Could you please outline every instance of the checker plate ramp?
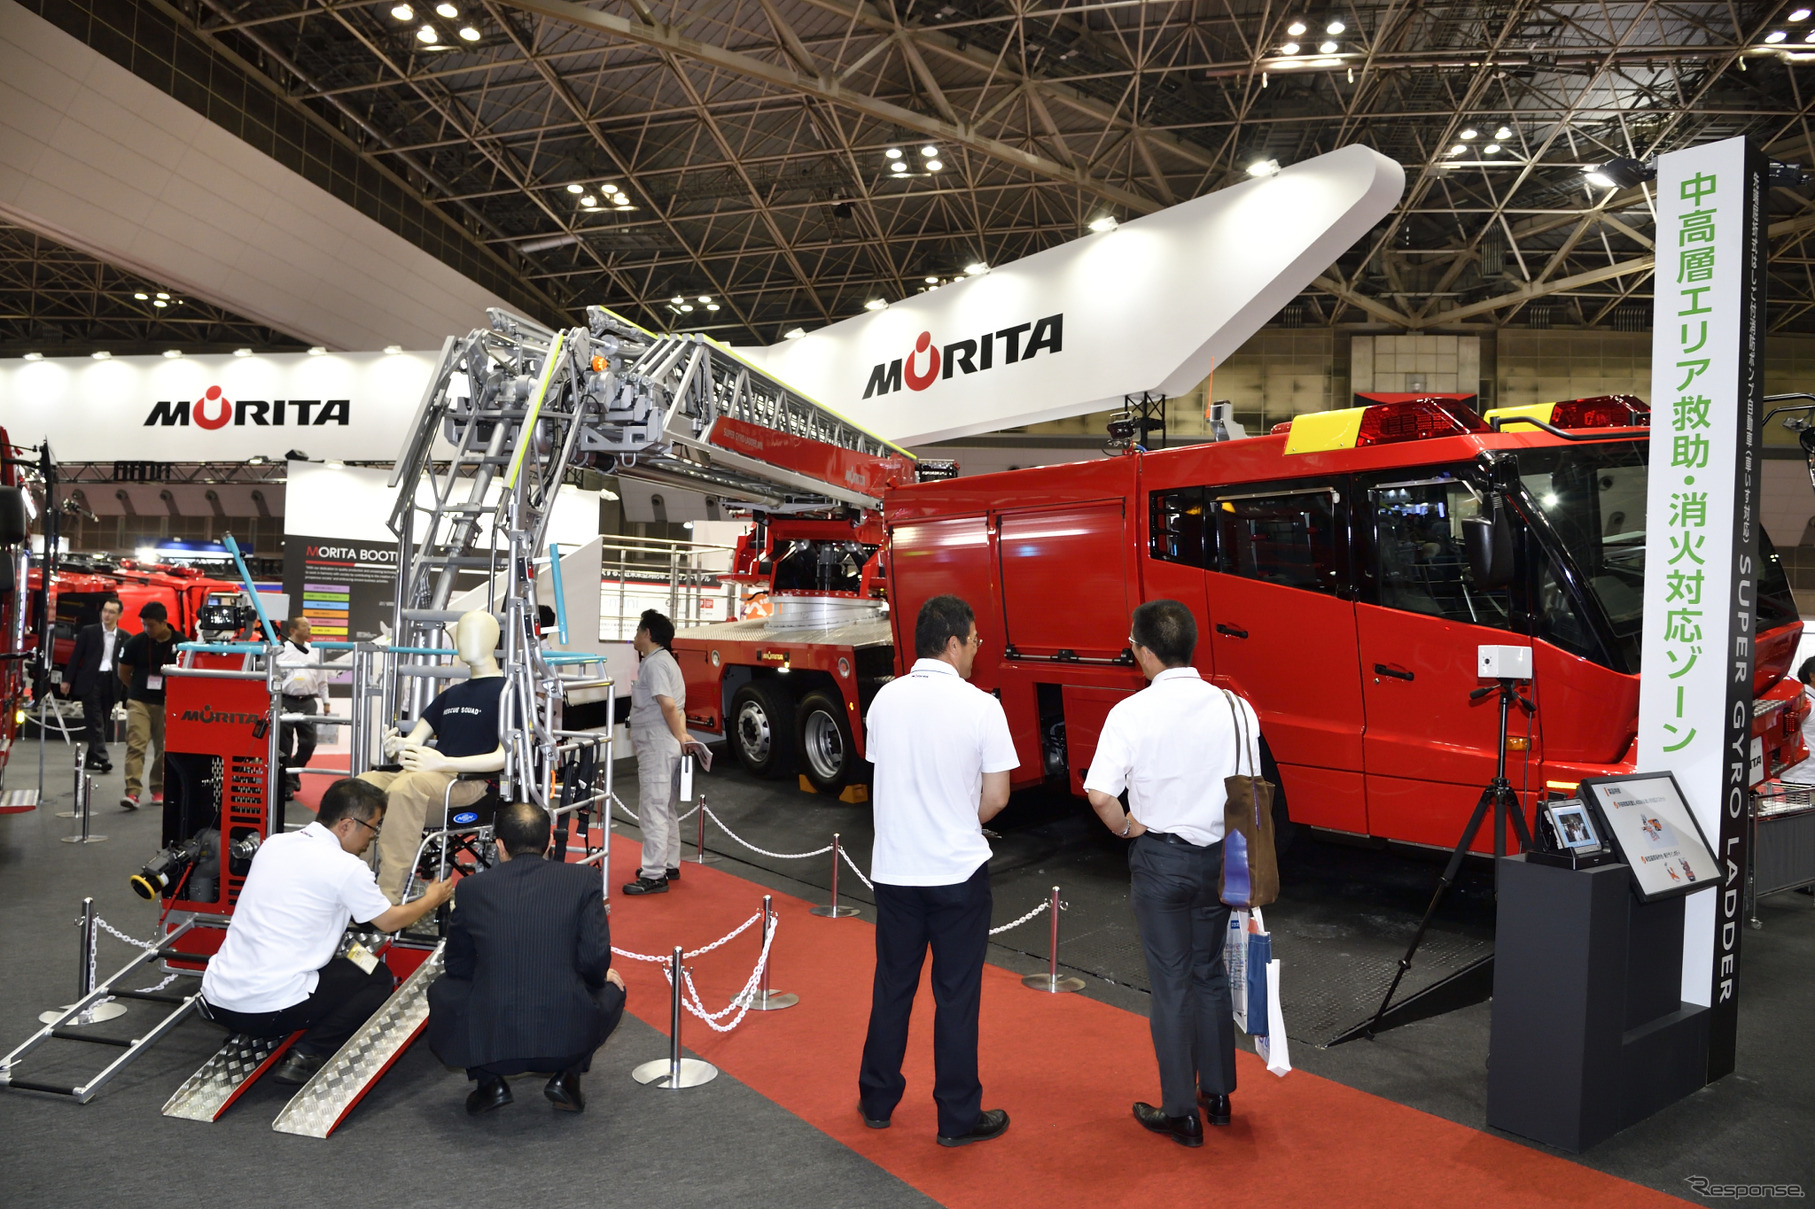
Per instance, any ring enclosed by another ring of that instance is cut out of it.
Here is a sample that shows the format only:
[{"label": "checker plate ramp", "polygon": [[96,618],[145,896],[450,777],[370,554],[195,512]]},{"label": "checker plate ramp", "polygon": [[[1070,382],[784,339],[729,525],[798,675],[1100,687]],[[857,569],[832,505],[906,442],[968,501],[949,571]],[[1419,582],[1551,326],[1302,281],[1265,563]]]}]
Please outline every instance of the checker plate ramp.
[{"label": "checker plate ramp", "polygon": [[206,1122],[218,1120],[240,1095],[277,1062],[301,1034],[297,1032],[280,1038],[254,1038],[239,1034],[230,1035],[219,1051],[185,1081],[162,1107],[162,1114],[169,1117]]},{"label": "checker plate ramp", "polygon": [[444,971],[444,940],[376,1012],[287,1104],[272,1125],[276,1131],[320,1138],[327,1138],[424,1028],[428,1014],[427,988]]},{"label": "checker plate ramp", "polygon": [[17,789],[0,793],[0,814],[21,813],[28,812],[36,808],[39,803],[39,791],[35,789]]}]

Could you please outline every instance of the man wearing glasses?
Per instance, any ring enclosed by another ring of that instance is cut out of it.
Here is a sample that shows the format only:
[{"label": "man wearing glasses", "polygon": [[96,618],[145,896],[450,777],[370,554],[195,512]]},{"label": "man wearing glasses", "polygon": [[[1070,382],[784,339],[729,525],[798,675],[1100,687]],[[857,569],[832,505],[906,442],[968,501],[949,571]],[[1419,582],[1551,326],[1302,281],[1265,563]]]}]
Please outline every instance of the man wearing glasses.
[{"label": "man wearing glasses", "polygon": [[860,1111],[869,1128],[887,1128],[906,1087],[902,1071],[911,1013],[927,949],[932,950],[933,1040],[939,1145],[953,1147],[1000,1137],[1010,1122],[1004,1109],[983,1110],[978,1068],[979,1005],[992,902],[987,865],[992,853],[981,827],[1006,805],[1017,758],[1002,706],[995,697],[967,683],[980,643],[971,607],[954,595],[929,599],[918,613],[914,634],[917,659],[910,671],[880,688],[867,714],[867,752],[875,767],[873,876],[878,919],[872,1007],[859,1075]]},{"label": "man wearing glasses", "polygon": [[272,1077],[284,1083],[305,1083],[393,992],[394,978],[382,961],[365,953],[335,956],[350,919],[388,933],[410,926],[452,897],[452,881],[430,882],[421,898],[394,907],[378,888],[371,868],[360,859],[382,828],[386,794],[372,784],[348,778],[336,782],[325,792],[315,821],[297,832],[275,835],[264,841],[253,860],[222,947],[209,963],[202,981],[203,1015],[234,1032],[254,1037],[280,1037],[306,1030]]}]

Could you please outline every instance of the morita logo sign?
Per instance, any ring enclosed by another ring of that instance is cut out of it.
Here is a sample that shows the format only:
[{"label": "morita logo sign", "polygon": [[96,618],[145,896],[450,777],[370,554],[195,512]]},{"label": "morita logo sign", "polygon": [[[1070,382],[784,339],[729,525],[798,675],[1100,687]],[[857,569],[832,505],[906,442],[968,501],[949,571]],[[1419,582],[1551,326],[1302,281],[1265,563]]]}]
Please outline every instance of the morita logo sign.
[{"label": "morita logo sign", "polygon": [[144,422],[145,426],[193,426],[215,431],[230,424],[237,426],[348,426],[350,403],[348,399],[229,400],[216,384],[192,403],[188,400],[160,401],[155,404]]},{"label": "morita logo sign", "polygon": [[865,399],[897,392],[905,387],[916,392],[925,390],[939,380],[952,378],[956,374],[971,374],[1029,359],[1042,352],[1057,354],[1063,349],[1063,313],[1025,322],[940,346],[935,343],[929,331],[921,332],[910,356],[874,365],[863,393]]}]

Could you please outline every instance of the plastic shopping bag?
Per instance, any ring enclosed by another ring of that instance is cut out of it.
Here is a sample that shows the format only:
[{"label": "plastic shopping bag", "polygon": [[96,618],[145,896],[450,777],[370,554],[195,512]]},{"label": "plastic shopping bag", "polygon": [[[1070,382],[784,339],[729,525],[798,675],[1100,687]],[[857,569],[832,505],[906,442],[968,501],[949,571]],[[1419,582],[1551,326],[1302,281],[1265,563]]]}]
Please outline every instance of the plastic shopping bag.
[{"label": "plastic shopping bag", "polygon": [[1246,992],[1247,976],[1248,935],[1250,916],[1247,909],[1234,909],[1230,913],[1223,951],[1223,956],[1230,988],[1235,1026],[1244,1033],[1249,1032],[1249,996]]},{"label": "plastic shopping bag", "polygon": [[1267,995],[1266,973],[1271,957],[1271,939],[1259,910],[1232,910],[1224,947],[1224,959],[1228,977],[1235,1023],[1243,1032],[1257,1036],[1267,1034],[1270,1017]]},{"label": "plastic shopping bag", "polygon": [[1289,1045],[1280,1005],[1280,987],[1281,965],[1279,960],[1273,959],[1266,962],[1265,973],[1268,1030],[1263,1034],[1255,1034],[1255,1047],[1257,1055],[1264,1061],[1269,1072],[1282,1077],[1292,1069],[1289,1056]]}]

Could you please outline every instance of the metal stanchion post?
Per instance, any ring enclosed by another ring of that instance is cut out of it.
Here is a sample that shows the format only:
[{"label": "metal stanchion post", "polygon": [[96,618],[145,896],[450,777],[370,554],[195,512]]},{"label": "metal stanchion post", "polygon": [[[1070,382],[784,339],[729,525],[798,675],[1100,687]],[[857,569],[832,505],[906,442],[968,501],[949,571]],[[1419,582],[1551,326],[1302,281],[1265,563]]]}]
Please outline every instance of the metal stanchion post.
[{"label": "metal stanchion post", "polygon": [[832,846],[831,899],[829,904],[810,908],[810,913],[817,916],[828,917],[856,916],[861,913],[856,907],[840,907],[839,902],[839,869],[841,858],[841,842],[839,833],[834,833]]},{"label": "metal stanchion post", "polygon": [[62,837],[62,842],[74,844],[86,844],[105,841],[107,836],[90,834],[92,798],[94,785],[93,778],[83,776],[80,788],[78,807],[80,813],[81,829],[78,835]]},{"label": "metal stanchion post", "polygon": [[772,905],[772,895],[764,895],[763,900],[763,917],[762,942],[769,955],[762,971],[760,988],[747,997],[748,1010],[763,1011],[779,1010],[793,1006],[799,1002],[799,996],[791,993],[771,991],[770,974],[774,956],[770,938],[774,925],[775,914]]},{"label": "metal stanchion post", "polygon": [[1059,920],[1060,911],[1059,886],[1053,886],[1048,907],[1051,921],[1048,973],[1024,976],[1022,980],[1023,985],[1041,992],[1054,993],[1076,992],[1084,988],[1083,980],[1071,976],[1061,977],[1058,972]]},{"label": "metal stanchion post", "polygon": [[75,755],[72,779],[72,802],[71,809],[57,813],[56,817],[60,818],[75,819],[81,817],[81,802],[85,772],[83,765],[83,756],[79,747]]},{"label": "metal stanchion post", "polygon": [[670,1051],[668,1058],[648,1061],[633,1068],[632,1077],[640,1084],[660,1086],[675,1090],[702,1085],[717,1077],[718,1069],[704,1060],[681,1057],[681,1030],[683,1010],[683,948],[676,944],[671,960],[672,993]]},{"label": "metal stanchion post", "polygon": [[[82,902],[82,916],[76,921],[80,930],[78,950],[78,1004],[94,991],[94,967],[95,949],[98,938],[97,915],[92,897],[85,897]],[[85,1025],[118,1018],[127,1011],[126,1005],[109,1000],[91,1006],[68,1021],[69,1025]],[[39,1018],[42,1023],[55,1023],[70,1008],[66,1007],[58,1009],[50,1009],[40,1014]]]},{"label": "metal stanchion post", "polygon": [[704,847],[706,827],[706,799],[703,790],[699,795],[699,803],[697,809],[697,823],[696,842],[697,852],[695,864],[715,863],[718,858],[713,856],[709,856]]}]

